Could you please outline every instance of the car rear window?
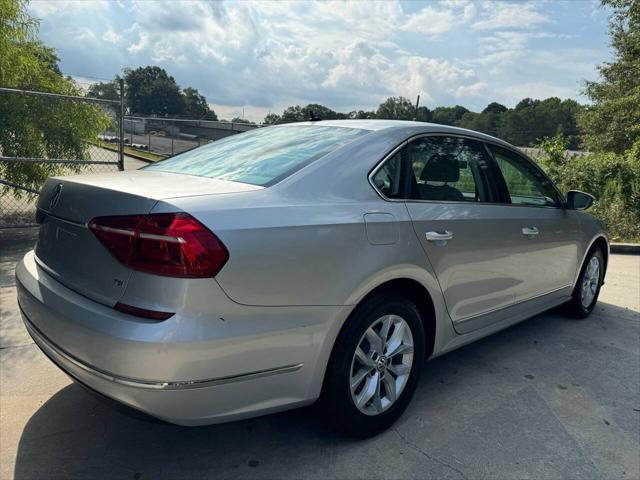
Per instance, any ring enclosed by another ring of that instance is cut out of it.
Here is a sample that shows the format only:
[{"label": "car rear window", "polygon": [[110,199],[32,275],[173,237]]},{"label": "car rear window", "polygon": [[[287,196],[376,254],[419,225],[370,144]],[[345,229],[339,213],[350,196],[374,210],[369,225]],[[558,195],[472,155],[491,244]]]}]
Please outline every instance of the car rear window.
[{"label": "car rear window", "polygon": [[367,130],[329,126],[276,126],[274,127],[260,128],[241,134],[235,135],[157,162],[144,168],[150,170],[193,175],[252,184],[262,186],[268,186],[290,175],[297,170],[362,135],[369,133]]}]

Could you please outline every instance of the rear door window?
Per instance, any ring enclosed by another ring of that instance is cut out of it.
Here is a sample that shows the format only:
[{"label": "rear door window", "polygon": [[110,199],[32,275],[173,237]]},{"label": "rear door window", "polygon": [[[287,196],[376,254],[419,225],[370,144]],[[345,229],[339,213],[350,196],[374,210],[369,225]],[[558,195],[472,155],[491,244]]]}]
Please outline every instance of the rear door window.
[{"label": "rear door window", "polygon": [[277,182],[315,160],[368,133],[368,130],[341,127],[315,126],[281,126],[261,128],[222,139],[145,167],[145,170],[187,174],[264,186],[268,186]]},{"label": "rear door window", "polygon": [[409,199],[451,202],[490,202],[492,198],[492,192],[486,176],[490,168],[487,157],[480,143],[465,138],[445,136],[427,136],[411,141],[408,146],[408,155],[412,173]]},{"label": "rear door window", "polygon": [[511,151],[494,145],[487,145],[492,153],[506,185],[510,204],[519,205],[545,207],[561,207],[561,202],[557,192],[551,183],[541,171],[528,160]]}]

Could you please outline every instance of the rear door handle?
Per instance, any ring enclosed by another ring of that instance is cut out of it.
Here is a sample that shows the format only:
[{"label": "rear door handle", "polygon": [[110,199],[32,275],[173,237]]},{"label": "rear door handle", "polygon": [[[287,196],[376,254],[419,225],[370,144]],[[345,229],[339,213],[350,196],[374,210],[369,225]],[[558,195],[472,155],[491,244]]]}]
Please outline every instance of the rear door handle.
[{"label": "rear door handle", "polygon": [[523,227],[522,230],[522,234],[525,235],[534,236],[539,234],[539,231],[537,227]]},{"label": "rear door handle", "polygon": [[445,241],[452,240],[453,238],[453,233],[449,231],[444,231],[440,232],[434,231],[428,231],[430,232],[426,232],[425,236],[427,241]]}]

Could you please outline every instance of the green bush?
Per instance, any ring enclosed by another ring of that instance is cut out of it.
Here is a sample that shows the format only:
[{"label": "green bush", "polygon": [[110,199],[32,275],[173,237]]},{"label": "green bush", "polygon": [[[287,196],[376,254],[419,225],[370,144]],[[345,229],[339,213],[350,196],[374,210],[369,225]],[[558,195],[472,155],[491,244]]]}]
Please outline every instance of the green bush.
[{"label": "green bush", "polygon": [[540,150],[536,160],[546,171],[563,193],[573,189],[588,192],[596,197],[596,202],[589,212],[601,220],[606,226],[612,241],[623,241],[640,242],[640,141],[636,142],[630,149],[623,153],[601,152],[583,155],[568,155],[565,149],[566,143],[562,134],[555,137],[544,139],[539,146]]}]

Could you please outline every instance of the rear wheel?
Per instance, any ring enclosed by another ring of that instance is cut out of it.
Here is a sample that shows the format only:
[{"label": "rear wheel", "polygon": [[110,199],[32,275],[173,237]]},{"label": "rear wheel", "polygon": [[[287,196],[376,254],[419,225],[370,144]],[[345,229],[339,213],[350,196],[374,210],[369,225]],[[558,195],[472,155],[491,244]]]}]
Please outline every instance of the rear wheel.
[{"label": "rear wheel", "polygon": [[408,300],[392,295],[382,295],[366,302],[354,313],[337,341],[329,369],[324,393],[326,414],[335,426],[353,436],[362,438],[374,435],[391,426],[406,408],[415,390],[425,355],[425,342],[422,322],[416,306]]},{"label": "rear wheel", "polygon": [[577,318],[586,318],[593,310],[597,302],[604,275],[604,258],[602,252],[599,248],[594,248],[587,256],[583,265],[576,285],[570,301],[566,304],[567,312],[571,315]]}]

